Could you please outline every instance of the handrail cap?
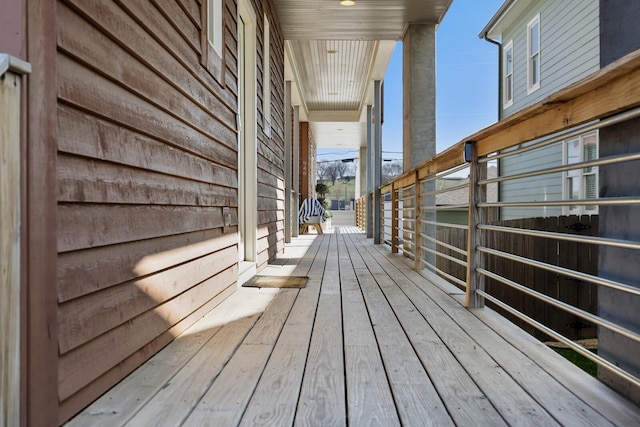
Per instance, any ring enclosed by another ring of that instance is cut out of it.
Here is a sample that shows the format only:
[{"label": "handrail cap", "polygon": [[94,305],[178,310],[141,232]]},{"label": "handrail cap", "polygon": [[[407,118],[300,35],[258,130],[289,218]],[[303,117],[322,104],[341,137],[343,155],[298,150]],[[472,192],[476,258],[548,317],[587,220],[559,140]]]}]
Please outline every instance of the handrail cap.
[{"label": "handrail cap", "polygon": [[4,76],[7,71],[22,75],[31,73],[32,69],[31,64],[27,62],[15,57],[8,54],[0,53],[0,76]]}]

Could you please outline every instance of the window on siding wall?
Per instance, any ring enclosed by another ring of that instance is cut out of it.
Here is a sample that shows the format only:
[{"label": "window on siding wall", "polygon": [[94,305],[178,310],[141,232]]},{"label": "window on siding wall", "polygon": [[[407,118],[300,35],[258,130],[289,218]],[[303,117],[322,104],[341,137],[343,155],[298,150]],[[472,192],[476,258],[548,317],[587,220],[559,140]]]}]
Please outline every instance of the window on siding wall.
[{"label": "window on siding wall", "polygon": [[541,78],[540,73],[540,15],[538,14],[535,18],[530,21],[527,27],[527,71],[528,79],[527,94],[531,93],[540,88],[540,82]]},{"label": "window on siding wall", "polygon": [[263,41],[263,130],[266,136],[271,136],[271,99],[270,54],[270,25],[268,17],[264,14]]},{"label": "window on siding wall", "polygon": [[513,42],[509,41],[503,48],[503,108],[507,108],[513,104],[514,89],[513,60]]},{"label": "window on siding wall", "polygon": [[[565,183],[565,199],[571,200],[578,199],[594,199],[598,198],[599,187],[598,186],[598,167],[586,167],[568,171],[564,173]],[[598,158],[598,132],[590,132],[569,140],[565,140],[565,154],[564,163],[568,165],[583,162],[595,160]],[[573,214],[577,215],[586,214],[598,214],[598,209],[597,205],[574,205],[565,208],[565,214]]]},{"label": "window on siding wall", "polygon": [[201,43],[202,54],[201,55],[201,63],[220,84],[224,84],[224,34],[223,30],[224,26],[224,0],[203,0],[201,3],[201,22],[202,26]]}]

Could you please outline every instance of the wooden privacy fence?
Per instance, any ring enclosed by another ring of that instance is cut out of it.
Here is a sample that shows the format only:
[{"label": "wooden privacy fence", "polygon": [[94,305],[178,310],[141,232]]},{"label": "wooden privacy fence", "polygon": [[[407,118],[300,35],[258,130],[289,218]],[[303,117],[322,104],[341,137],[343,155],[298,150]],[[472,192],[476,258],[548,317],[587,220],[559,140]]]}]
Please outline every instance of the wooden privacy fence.
[{"label": "wooden privacy fence", "polygon": [[[598,246],[561,240],[554,240],[508,233],[492,233],[487,245],[492,248],[549,264],[597,276],[598,272]],[[593,314],[597,314],[597,286],[592,283],[530,266],[511,260],[502,260],[496,257],[489,257],[486,262],[487,269],[493,272],[541,293],[565,302]],[[586,322],[575,315],[556,308],[493,279],[488,279],[485,283],[486,291],[512,307],[555,330],[572,340],[597,337],[597,325]],[[529,218],[496,222],[494,225],[525,229],[590,236],[598,236],[598,216],[580,216],[570,216]],[[453,258],[465,260],[461,254],[444,245],[437,245],[436,267],[446,274],[465,280],[467,268],[451,260]],[[439,227],[437,231],[437,240],[456,247],[466,244],[468,230]],[[543,340],[550,339],[547,335],[495,305],[489,305],[531,334]]]}]

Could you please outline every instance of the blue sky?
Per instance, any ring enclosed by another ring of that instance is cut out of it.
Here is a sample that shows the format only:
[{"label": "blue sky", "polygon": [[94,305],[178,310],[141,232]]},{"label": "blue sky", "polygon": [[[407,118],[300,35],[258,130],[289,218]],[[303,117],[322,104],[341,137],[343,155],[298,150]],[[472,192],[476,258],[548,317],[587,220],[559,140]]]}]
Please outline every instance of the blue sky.
[{"label": "blue sky", "polygon": [[[436,32],[436,114],[437,152],[441,151],[481,129],[497,121],[498,47],[477,37],[479,33],[504,0],[454,0],[451,6]],[[398,43],[393,54],[384,80],[385,90],[385,121],[383,125],[383,158],[402,158],[402,75],[402,44]],[[329,149],[319,151],[319,155],[324,152],[337,153],[330,155],[320,155],[317,160],[324,160],[355,156],[354,152],[340,153],[340,150]]]}]

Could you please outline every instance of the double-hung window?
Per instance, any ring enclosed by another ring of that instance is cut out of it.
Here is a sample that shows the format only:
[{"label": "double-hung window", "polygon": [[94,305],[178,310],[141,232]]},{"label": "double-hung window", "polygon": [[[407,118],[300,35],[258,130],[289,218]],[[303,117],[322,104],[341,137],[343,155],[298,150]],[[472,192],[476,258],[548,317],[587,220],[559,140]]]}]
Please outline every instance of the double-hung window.
[{"label": "double-hung window", "polygon": [[503,88],[503,108],[507,108],[513,104],[514,90],[514,79],[513,70],[514,66],[513,59],[513,41],[511,40],[503,47],[503,80],[502,84]]},{"label": "double-hung window", "polygon": [[[569,170],[564,173],[565,179],[565,199],[570,200],[596,199],[599,195],[598,178],[598,166],[590,166]],[[577,163],[592,161],[598,159],[598,131],[593,131],[565,141],[565,164],[569,165]],[[597,205],[570,205],[565,210],[565,214],[598,214],[598,209]]]},{"label": "double-hung window", "polygon": [[529,94],[540,88],[540,82],[541,78],[540,71],[540,16],[539,14],[531,20],[527,26],[527,77],[528,81],[527,86],[527,93]]}]

